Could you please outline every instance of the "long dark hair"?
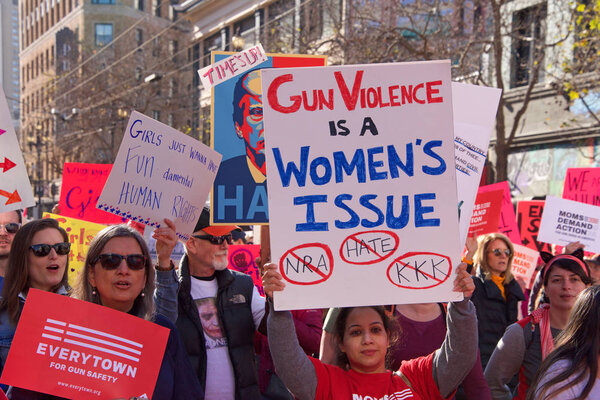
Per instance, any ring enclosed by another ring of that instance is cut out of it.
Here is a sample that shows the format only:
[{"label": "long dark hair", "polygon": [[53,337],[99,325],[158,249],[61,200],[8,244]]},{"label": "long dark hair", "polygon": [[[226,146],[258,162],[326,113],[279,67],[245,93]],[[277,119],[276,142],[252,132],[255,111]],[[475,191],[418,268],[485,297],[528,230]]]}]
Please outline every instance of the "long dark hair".
[{"label": "long dark hair", "polygon": [[[346,370],[350,369],[350,364],[346,354],[339,349],[339,344],[343,342],[348,317],[351,311],[360,307],[349,307],[345,308],[341,308],[335,322],[333,331],[336,344],[336,365]],[[367,306],[377,312],[381,318],[384,328],[387,333],[389,342],[388,352],[386,355],[386,368],[389,367],[389,350],[395,343],[399,335],[399,327],[396,321],[388,315],[383,306]]]},{"label": "long dark hair", "polygon": [[[56,229],[61,235],[64,241],[68,242],[68,236],[65,230],[60,226],[56,220],[48,218],[46,219],[34,220],[22,226],[16,233],[11,246],[11,250],[9,254],[8,265],[1,296],[0,305],[0,311],[7,310],[9,318],[12,324],[17,324],[21,308],[18,296],[22,292],[27,293],[30,287],[29,265],[28,261],[33,237],[37,232],[47,229]],[[61,282],[50,290],[55,293],[61,286],[67,288],[69,284],[67,280],[69,267],[68,255],[65,270]]]},{"label": "long dark hair", "polygon": [[114,238],[127,237],[133,238],[137,241],[146,260],[145,266],[146,282],[145,286],[142,291],[145,296],[139,296],[135,299],[133,307],[130,312],[143,319],[150,320],[153,318],[155,310],[153,295],[155,286],[154,279],[154,273],[151,263],[151,259],[148,247],[141,235],[133,228],[127,225],[122,224],[109,226],[101,230],[94,238],[91,242],[88,250],[83,269],[80,274],[76,285],[73,291],[73,297],[82,300],[98,304],[102,304],[99,294],[94,294],[93,289],[88,279],[90,271],[95,266],[91,263],[96,260],[103,250],[108,241]]},{"label": "long dark hair", "polygon": [[[580,395],[574,400],[585,399],[591,391],[597,378],[598,370],[598,357],[600,350],[600,286],[591,286],[580,293],[577,301],[573,308],[570,319],[566,327],[558,336],[555,348],[542,363],[531,385],[527,396],[527,400],[557,398],[559,394],[585,380],[587,375],[587,381]],[[561,359],[569,362],[570,366],[546,382],[537,389],[542,377],[546,375],[550,367]],[[548,393],[551,387],[567,380],[574,375],[574,378],[569,382],[564,384],[552,392]]]}]

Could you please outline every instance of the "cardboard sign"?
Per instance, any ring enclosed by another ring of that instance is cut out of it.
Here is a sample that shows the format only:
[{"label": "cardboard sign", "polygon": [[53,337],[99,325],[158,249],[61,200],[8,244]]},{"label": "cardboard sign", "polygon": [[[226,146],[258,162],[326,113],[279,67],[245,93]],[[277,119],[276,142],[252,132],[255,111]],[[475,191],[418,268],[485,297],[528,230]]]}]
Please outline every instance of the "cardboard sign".
[{"label": "cardboard sign", "polygon": [[59,203],[59,207],[61,215],[87,221],[105,224],[117,224],[126,221],[126,219],[96,208],[97,202],[112,168],[112,164],[64,163],[62,183]]},{"label": "cardboard sign", "polygon": [[597,253],[600,252],[600,207],[555,197],[553,196],[547,196],[545,204],[544,211],[540,225],[540,231],[538,236],[538,240],[549,243],[565,246],[571,242],[579,241],[585,245],[586,251]]},{"label": "cardboard sign", "polygon": [[538,252],[525,246],[517,244],[513,244],[515,251],[512,263],[511,271],[515,278],[523,281],[526,288],[530,288],[533,283],[532,281],[536,268],[539,256]]},{"label": "cardboard sign", "polygon": [[538,240],[538,236],[540,223],[543,213],[545,201],[522,201],[518,202],[517,207],[519,232],[520,232],[523,245],[538,252],[545,251],[551,253],[553,253],[551,246]]},{"label": "cardboard sign", "polygon": [[469,228],[468,236],[480,235],[483,234],[497,232],[498,230],[498,223],[502,206],[504,191],[502,190],[495,190],[493,191],[485,191],[478,193],[473,210],[471,221]]},{"label": "cardboard sign", "polygon": [[264,291],[262,285],[262,279],[258,267],[255,262],[256,258],[260,255],[260,245],[230,245],[228,251],[228,268],[234,270],[248,274],[252,277],[254,284],[257,288],[261,296],[264,296]]},{"label": "cardboard sign", "polygon": [[11,123],[12,120],[4,92],[0,85],[0,197],[0,212],[4,212],[27,208],[36,204],[23,157],[14,128]]},{"label": "cardboard sign", "polygon": [[473,206],[476,198],[487,153],[491,134],[495,125],[495,119],[500,96],[502,91],[499,89],[453,82],[452,87],[455,145],[455,153],[460,234],[460,243],[464,245],[469,230],[470,218],[473,212]]},{"label": "cardboard sign", "polygon": [[597,206],[600,206],[600,168],[568,168],[566,174],[564,184],[562,197],[567,199]]},{"label": "cardboard sign", "polygon": [[198,141],[170,127],[137,112],[133,112],[130,119],[112,170],[96,206],[103,210],[152,227],[160,227],[166,217],[175,223],[177,237],[183,241],[187,241],[195,226],[204,205],[222,156]]},{"label": "cardboard sign", "polygon": [[495,184],[487,185],[480,187],[479,191],[482,192],[498,190],[503,190],[504,194],[498,227],[497,231],[507,236],[513,244],[521,244],[521,240],[517,226],[515,212],[512,200],[509,186],[507,181],[503,181]]},{"label": "cardboard sign", "polygon": [[0,381],[5,384],[72,399],[104,399],[127,398],[144,394],[152,396],[169,334],[168,329],[134,316],[99,305],[35,289],[30,289],[10,350]]},{"label": "cardboard sign", "polygon": [[268,59],[263,47],[260,43],[250,48],[242,51],[218,62],[198,70],[200,78],[205,89],[209,89],[227,80],[256,67]]},{"label": "cardboard sign", "polygon": [[458,231],[452,100],[449,61],[432,62],[315,68],[273,69],[262,71],[262,86],[267,94],[264,113],[269,179],[269,204],[272,260],[278,264],[287,285],[285,291],[274,294],[276,309],[297,309],[384,304],[436,302],[459,298],[460,294],[452,291],[454,266],[460,253]]},{"label": "cardboard sign", "polygon": [[[215,150],[223,155],[223,161],[217,174],[211,196],[211,216],[213,224],[265,224],[269,221],[267,200],[265,158],[265,142],[264,135],[262,90],[259,70],[255,68],[236,79],[232,79],[213,88],[211,105],[213,114],[212,133],[212,145]],[[260,65],[260,69],[274,68],[320,66],[326,65],[326,56],[290,55],[267,54],[268,61]],[[213,62],[222,60],[235,53],[223,52],[213,52]]]},{"label": "cardboard sign", "polygon": [[43,218],[52,218],[58,221],[59,225],[67,231],[71,245],[71,249],[69,255],[69,267],[68,276],[69,284],[72,288],[77,281],[78,275],[83,268],[85,259],[91,240],[95,237],[98,232],[107,226],[73,218],[66,217],[59,215],[48,213],[43,213]]}]

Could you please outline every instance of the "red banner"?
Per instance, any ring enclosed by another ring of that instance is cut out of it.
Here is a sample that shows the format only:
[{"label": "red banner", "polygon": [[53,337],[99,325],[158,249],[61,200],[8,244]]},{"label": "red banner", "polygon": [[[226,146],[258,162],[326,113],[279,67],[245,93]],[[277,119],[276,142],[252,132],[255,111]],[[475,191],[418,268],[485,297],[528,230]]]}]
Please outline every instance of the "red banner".
[{"label": "red banner", "polygon": [[502,233],[508,237],[514,243],[521,244],[521,238],[517,224],[509,186],[507,181],[497,183],[480,187],[478,192],[482,192],[498,190],[503,190],[504,194],[502,202],[502,207],[498,224],[498,232]]},{"label": "red banner", "polygon": [[169,334],[168,329],[128,314],[95,304],[35,289],[30,289],[0,381],[5,384],[72,399],[111,399],[145,395],[150,397],[153,393]]},{"label": "red banner", "polygon": [[96,204],[112,168],[112,164],[65,163],[63,171],[63,177],[59,203],[60,214],[64,216],[75,218],[87,221],[105,224],[116,224],[124,222],[122,218],[111,213],[106,212],[96,208]]},{"label": "red banner", "polygon": [[566,199],[577,201],[583,203],[600,206],[600,168],[568,168],[566,174],[564,184],[562,197]]},{"label": "red banner", "polygon": [[504,192],[503,190],[490,191],[478,192],[475,202],[469,228],[468,235],[470,237],[477,235],[496,232],[498,231],[499,221],[501,211]]},{"label": "red banner", "polygon": [[543,213],[544,201],[520,201],[517,206],[518,222],[519,229],[521,236],[523,245],[539,252],[544,251],[552,253],[551,244],[540,242],[537,240],[541,218]]},{"label": "red banner", "polygon": [[228,268],[234,270],[245,273],[251,276],[261,296],[264,296],[264,292],[261,279],[260,272],[255,262],[256,258],[260,255],[260,245],[230,245],[228,252]]}]

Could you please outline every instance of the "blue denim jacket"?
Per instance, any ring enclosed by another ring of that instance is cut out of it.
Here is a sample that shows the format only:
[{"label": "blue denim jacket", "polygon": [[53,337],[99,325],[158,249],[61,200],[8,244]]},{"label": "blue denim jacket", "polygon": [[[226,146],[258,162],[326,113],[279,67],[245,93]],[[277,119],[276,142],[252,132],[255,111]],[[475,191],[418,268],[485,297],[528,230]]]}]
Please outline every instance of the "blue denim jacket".
[{"label": "blue denim jacket", "polygon": [[154,299],[156,307],[156,313],[161,314],[174,324],[175,324],[178,316],[178,297],[179,281],[175,270],[174,268],[168,271],[162,271],[156,270],[156,287],[154,295]]}]

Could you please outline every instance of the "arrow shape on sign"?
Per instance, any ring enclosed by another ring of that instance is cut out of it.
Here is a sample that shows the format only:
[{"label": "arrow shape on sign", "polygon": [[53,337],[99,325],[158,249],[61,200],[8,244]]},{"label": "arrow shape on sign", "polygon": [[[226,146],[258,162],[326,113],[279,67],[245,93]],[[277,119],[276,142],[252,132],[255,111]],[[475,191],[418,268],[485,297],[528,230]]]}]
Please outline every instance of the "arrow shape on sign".
[{"label": "arrow shape on sign", "polygon": [[0,190],[0,196],[8,197],[6,202],[5,205],[8,205],[14,203],[20,202],[21,200],[17,190],[16,190],[12,193],[2,190]]},{"label": "arrow shape on sign", "polygon": [[17,165],[6,157],[4,159],[4,163],[0,163],[0,168],[2,168],[3,172],[6,172],[15,166]]},{"label": "arrow shape on sign", "polygon": [[0,129],[0,135],[4,134],[6,131],[2,129]]}]

